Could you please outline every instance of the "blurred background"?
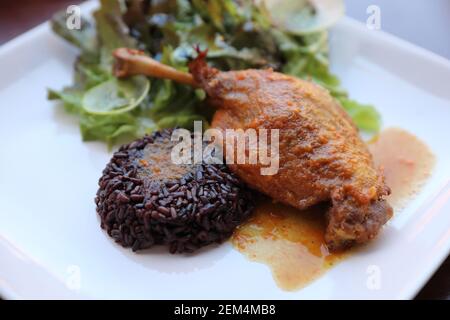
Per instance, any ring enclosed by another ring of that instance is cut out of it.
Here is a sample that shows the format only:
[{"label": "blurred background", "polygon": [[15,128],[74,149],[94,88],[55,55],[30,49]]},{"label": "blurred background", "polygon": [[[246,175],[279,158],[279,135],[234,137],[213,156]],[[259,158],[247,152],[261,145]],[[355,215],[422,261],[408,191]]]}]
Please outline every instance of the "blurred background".
[{"label": "blurred background", "polygon": [[[395,35],[444,57],[450,60],[450,0],[353,0],[345,0],[347,15],[365,23],[369,16],[367,9],[371,4],[380,7],[381,19],[381,30]],[[58,10],[65,9],[69,5],[81,3],[83,1],[71,0],[0,0],[0,45],[50,18]],[[448,258],[433,277],[421,291],[417,297],[419,299],[443,299],[450,300],[450,258]]]},{"label": "blurred background", "polygon": [[[450,60],[450,0],[364,0],[345,0],[347,15],[365,23],[369,15],[366,11],[369,5],[379,5],[381,12],[381,29],[436,53]],[[71,4],[77,4],[83,2],[78,0],[0,0],[0,43],[4,43],[28,29],[51,17],[52,13]]]},{"label": "blurred background", "polygon": [[368,15],[366,12],[368,6],[372,5],[376,5],[380,8],[381,16],[381,29],[422,47],[434,52],[450,60],[450,0],[365,0],[345,0],[347,15],[361,21],[366,22]]}]

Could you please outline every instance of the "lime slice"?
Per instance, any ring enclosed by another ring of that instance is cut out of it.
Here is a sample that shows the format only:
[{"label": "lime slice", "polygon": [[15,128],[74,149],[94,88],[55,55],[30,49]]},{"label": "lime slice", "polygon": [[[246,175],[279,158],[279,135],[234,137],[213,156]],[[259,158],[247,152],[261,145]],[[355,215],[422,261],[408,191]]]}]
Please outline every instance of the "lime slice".
[{"label": "lime slice", "polygon": [[305,34],[320,31],[327,29],[337,22],[338,19],[344,15],[345,8],[343,0],[263,0],[265,5],[274,25],[289,32],[296,34]]},{"label": "lime slice", "polygon": [[123,80],[113,78],[94,87],[85,93],[82,102],[83,109],[89,113],[106,115],[111,114],[117,114],[129,111],[139,105],[149,92],[150,84],[149,80],[143,76],[136,76]]}]

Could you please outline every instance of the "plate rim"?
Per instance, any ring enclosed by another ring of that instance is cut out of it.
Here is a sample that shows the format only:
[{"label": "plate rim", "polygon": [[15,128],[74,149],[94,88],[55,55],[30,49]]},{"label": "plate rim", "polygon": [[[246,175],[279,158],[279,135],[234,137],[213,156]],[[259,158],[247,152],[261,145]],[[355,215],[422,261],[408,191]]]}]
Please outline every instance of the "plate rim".
[{"label": "plate rim", "polygon": [[[424,264],[415,281],[411,281],[411,284],[396,295],[398,299],[413,299],[429,280],[444,261],[450,253],[450,237],[448,237],[442,246],[445,248],[435,253],[435,258]],[[416,45],[382,30],[378,30],[372,34],[382,41],[387,41],[391,44],[397,46],[414,54],[422,56],[428,60],[441,65],[450,71],[450,60],[426,49]],[[13,38],[0,46],[0,57],[7,54],[36,37],[43,35],[51,28],[48,20]],[[0,281],[0,292],[3,298],[8,299],[27,299],[12,288]],[[448,180],[424,205],[430,205],[436,201],[436,199],[449,192],[450,192],[450,180]],[[355,19],[345,16],[339,21],[359,30],[365,29],[365,25]],[[16,256],[17,260],[25,255],[20,252],[20,249],[13,246],[4,246],[0,240],[0,247],[11,252],[11,257]],[[85,10],[90,10],[92,6],[96,4],[93,0],[90,0],[79,5]],[[37,268],[42,267],[29,256],[25,256],[28,264],[32,267]],[[55,275],[49,274],[49,278],[61,281]],[[0,239],[9,242],[4,236],[0,235]],[[447,201],[443,206],[450,206],[450,201]],[[442,208],[439,210],[446,210]]]}]

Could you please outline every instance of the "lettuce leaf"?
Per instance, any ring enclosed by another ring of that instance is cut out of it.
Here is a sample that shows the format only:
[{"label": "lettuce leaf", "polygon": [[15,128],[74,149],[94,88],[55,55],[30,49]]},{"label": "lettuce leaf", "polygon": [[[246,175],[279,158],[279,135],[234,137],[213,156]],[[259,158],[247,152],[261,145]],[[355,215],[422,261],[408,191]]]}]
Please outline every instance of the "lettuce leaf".
[{"label": "lettuce leaf", "polygon": [[[374,107],[351,99],[337,77],[330,72],[328,53],[328,30],[322,30],[300,35],[276,28],[266,8],[250,0],[162,0],[156,1],[126,0],[100,0],[100,9],[94,13],[95,23],[82,19],[82,30],[67,30],[65,23],[66,13],[59,13],[52,19],[52,28],[56,33],[79,49],[80,53],[74,67],[74,84],[59,91],[49,90],[49,99],[60,100],[66,111],[78,117],[83,140],[100,140],[112,145],[135,138],[160,128],[177,127],[192,128],[193,120],[204,120],[206,128],[215,111],[204,103],[205,92],[165,80],[151,79],[150,91],[140,104],[133,108],[125,108],[118,114],[94,114],[83,108],[83,97],[93,88],[112,80],[112,50],[118,47],[125,46],[144,50],[153,57],[180,70],[187,71],[187,62],[197,54],[192,46],[197,44],[204,49],[208,48],[208,63],[223,70],[271,67],[275,70],[318,83],[329,91],[349,114],[360,129],[369,132],[377,132],[382,119]],[[314,14],[314,10],[305,10],[305,14]]]}]

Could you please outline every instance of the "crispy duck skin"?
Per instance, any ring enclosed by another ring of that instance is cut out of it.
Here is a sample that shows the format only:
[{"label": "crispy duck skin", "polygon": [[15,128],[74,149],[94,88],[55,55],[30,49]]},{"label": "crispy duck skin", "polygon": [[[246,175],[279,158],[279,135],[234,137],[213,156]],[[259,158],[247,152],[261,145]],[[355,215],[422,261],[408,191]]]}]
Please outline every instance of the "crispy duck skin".
[{"label": "crispy duck skin", "polygon": [[[386,186],[382,173],[375,169],[371,155],[349,116],[328,92],[316,84],[269,70],[249,70],[222,72],[206,65],[204,52],[189,64],[193,80],[187,80],[185,73],[173,70],[165,76],[150,68],[142,68],[142,74],[173,79],[182,78],[184,82],[202,88],[206,91],[209,103],[217,109],[212,121],[212,126],[221,130],[254,128],[279,129],[279,172],[274,175],[260,175],[261,164],[230,165],[231,170],[250,186],[276,200],[300,209],[304,209],[320,202],[331,201],[331,206],[327,213],[326,243],[332,251],[346,248],[356,243],[364,243],[375,237],[381,228],[390,218],[393,212],[391,207],[384,198],[391,190]],[[115,55],[122,65],[126,63],[133,64],[133,59],[123,51],[116,51]]]}]

